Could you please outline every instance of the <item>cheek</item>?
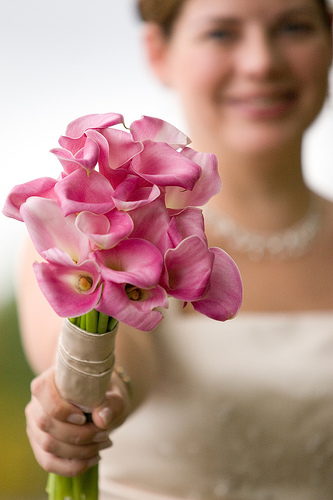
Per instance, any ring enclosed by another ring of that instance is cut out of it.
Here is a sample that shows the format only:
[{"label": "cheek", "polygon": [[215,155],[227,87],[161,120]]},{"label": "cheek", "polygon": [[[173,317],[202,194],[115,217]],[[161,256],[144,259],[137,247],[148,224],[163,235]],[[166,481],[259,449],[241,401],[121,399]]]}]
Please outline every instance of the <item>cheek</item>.
[{"label": "cheek", "polygon": [[188,53],[178,59],[177,65],[173,69],[173,73],[175,76],[173,87],[185,97],[189,93],[198,99],[206,100],[211,95],[219,88],[223,80],[225,71],[220,70],[225,67],[216,58],[212,57],[205,52],[200,53],[197,50],[194,54]]},{"label": "cheek", "polygon": [[294,66],[294,72],[305,89],[307,89],[315,94],[317,93],[319,97],[326,94],[328,83],[328,75],[331,64],[331,49],[324,43],[318,43],[310,49],[297,52],[292,59]]}]

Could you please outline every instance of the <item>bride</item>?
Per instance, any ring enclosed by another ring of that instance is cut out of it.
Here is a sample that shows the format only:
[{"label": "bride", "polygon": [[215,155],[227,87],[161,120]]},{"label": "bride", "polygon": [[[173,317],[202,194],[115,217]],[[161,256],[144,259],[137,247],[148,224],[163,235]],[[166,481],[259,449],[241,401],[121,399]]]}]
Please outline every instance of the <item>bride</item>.
[{"label": "bride", "polygon": [[[28,435],[38,463],[48,471],[70,476],[78,474],[99,460],[101,449],[101,498],[107,500],[165,499],[242,500],[329,500],[333,490],[333,204],[310,190],[302,175],[301,150],[305,131],[316,118],[325,101],[332,55],[331,13],[325,0],[140,0],[139,9],[144,21],[144,42],[150,66],[160,81],[177,92],[195,149],[217,154],[223,187],[220,193],[210,201],[206,214],[209,246],[220,246],[234,258],[239,267],[244,285],[243,307],[237,318],[222,324],[206,318],[187,308],[181,310],[173,303],[160,327],[151,334],[123,328],[118,336],[117,359],[131,379],[132,403],[128,392],[129,380],[114,372],[104,404],[93,412],[94,423],[86,423],[82,412],[59,397],[53,382],[53,360],[61,324],[35,286],[20,290],[19,308],[26,355],[39,376],[32,382],[32,396],[26,410]],[[22,282],[34,283],[30,266],[36,255],[28,248],[22,268]],[[108,436],[112,430],[113,447]]]}]

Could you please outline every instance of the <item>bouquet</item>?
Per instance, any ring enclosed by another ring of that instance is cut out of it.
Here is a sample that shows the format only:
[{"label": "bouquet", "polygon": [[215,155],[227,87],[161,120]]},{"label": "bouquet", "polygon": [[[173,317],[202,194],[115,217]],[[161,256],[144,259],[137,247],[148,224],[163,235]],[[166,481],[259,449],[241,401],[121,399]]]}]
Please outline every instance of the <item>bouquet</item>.
[{"label": "bouquet", "polygon": [[[103,400],[114,364],[114,347],[117,324],[122,322],[143,331],[153,330],[163,318],[163,309],[168,307],[168,297],[172,296],[186,304],[191,302],[196,311],[223,322],[237,314],[242,298],[242,286],[237,266],[222,249],[208,246],[204,228],[204,219],[201,207],[221,189],[216,157],[212,154],[198,152],[189,147],[190,139],[170,124],[156,118],[145,116],[125,128],[122,114],[109,113],[87,115],[73,121],[59,140],[60,147],[51,150],[63,167],[58,178],[43,177],[14,187],[8,196],[3,211],[5,215],[24,222],[34,245],[43,260],[34,264],[34,270],[41,290],[56,313],[65,319],[59,343],[56,382],[61,395],[88,413]],[[97,470],[97,466],[77,478],[65,478],[49,475],[48,488],[50,500],[93,500],[98,498]]]}]

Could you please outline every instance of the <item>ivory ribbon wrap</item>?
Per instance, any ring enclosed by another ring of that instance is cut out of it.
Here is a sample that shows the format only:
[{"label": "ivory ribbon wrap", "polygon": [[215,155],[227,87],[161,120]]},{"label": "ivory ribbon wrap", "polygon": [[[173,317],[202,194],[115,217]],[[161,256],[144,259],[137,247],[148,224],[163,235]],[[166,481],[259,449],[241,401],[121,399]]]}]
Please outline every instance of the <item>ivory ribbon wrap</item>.
[{"label": "ivory ribbon wrap", "polygon": [[79,407],[86,412],[90,412],[103,401],[105,394],[108,389],[115,358],[114,351],[116,334],[118,325],[111,331],[101,334],[95,334],[87,332],[76,326],[67,319],[64,322],[59,340],[56,361],[55,382],[60,394],[63,398]]}]

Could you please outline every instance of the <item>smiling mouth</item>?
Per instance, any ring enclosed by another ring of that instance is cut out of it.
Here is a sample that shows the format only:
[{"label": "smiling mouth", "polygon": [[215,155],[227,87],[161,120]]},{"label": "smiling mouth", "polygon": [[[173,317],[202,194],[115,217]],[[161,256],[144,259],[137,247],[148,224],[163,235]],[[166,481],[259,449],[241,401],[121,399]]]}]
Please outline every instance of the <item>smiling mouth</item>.
[{"label": "smiling mouth", "polygon": [[291,91],[284,92],[280,92],[267,94],[251,94],[243,96],[230,97],[226,99],[227,104],[245,114],[255,117],[272,117],[281,115],[290,110],[296,99],[296,93]]}]

